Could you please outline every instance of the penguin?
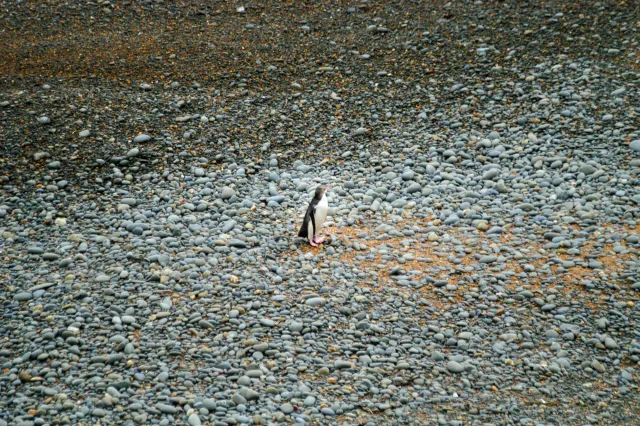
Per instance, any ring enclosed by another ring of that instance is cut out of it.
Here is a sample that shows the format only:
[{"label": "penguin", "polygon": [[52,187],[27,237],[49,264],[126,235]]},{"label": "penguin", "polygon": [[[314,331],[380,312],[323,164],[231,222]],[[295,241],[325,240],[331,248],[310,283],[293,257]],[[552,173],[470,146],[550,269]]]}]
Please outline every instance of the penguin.
[{"label": "penguin", "polygon": [[324,238],[318,236],[321,229],[328,214],[328,200],[325,193],[332,187],[328,186],[326,187],[317,187],[314,196],[309,205],[305,215],[303,223],[298,234],[298,237],[307,238],[312,247],[316,247],[324,241]]}]

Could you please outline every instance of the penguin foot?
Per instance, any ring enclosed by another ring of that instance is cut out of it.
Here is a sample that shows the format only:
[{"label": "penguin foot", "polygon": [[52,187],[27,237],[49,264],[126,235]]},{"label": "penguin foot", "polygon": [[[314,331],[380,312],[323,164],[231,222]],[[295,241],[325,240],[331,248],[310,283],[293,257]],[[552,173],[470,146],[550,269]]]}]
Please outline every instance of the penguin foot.
[{"label": "penguin foot", "polygon": [[324,238],[322,237],[314,237],[314,239],[315,243],[320,244],[324,242]]},{"label": "penguin foot", "polygon": [[310,240],[309,241],[310,245],[314,247],[316,247],[319,245],[315,243],[313,239],[312,239]]}]

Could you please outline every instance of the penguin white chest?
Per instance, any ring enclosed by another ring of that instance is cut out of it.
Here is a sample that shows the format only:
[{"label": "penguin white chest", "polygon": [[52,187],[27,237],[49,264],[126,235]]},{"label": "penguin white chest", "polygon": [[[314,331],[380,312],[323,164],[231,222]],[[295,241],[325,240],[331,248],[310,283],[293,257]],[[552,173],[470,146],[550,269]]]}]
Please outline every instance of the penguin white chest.
[{"label": "penguin white chest", "polygon": [[[316,235],[318,235],[325,221],[328,214],[328,200],[325,194],[317,205],[314,213],[315,219],[315,231]],[[313,226],[310,224],[308,228],[309,238],[313,238]]]}]

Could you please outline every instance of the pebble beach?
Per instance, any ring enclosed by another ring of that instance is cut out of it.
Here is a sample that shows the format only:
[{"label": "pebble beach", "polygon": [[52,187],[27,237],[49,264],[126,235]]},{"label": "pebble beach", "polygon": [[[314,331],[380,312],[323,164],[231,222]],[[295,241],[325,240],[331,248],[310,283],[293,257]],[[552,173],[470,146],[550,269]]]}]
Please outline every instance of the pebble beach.
[{"label": "pebble beach", "polygon": [[[632,1],[266,1],[249,3],[222,1],[0,1],[0,426],[65,425],[427,425],[476,426],[635,425],[640,411],[640,4]],[[296,235],[315,188],[331,184],[324,243],[315,248]]]}]

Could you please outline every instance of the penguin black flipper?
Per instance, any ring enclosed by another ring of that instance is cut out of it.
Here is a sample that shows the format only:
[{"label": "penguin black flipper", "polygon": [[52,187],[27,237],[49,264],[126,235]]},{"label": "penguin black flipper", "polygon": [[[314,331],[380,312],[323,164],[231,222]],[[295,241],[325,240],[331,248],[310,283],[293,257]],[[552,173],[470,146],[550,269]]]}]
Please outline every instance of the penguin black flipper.
[{"label": "penguin black flipper", "polygon": [[316,226],[315,212],[317,206],[314,206],[310,213],[310,220],[312,224],[313,228],[313,237],[315,240],[316,231],[317,233]]},{"label": "penguin black flipper", "polygon": [[298,234],[298,237],[304,237],[306,232],[307,234],[308,232],[308,230],[306,216],[301,227]]},{"label": "penguin black flipper", "polygon": [[310,221],[314,227],[315,232],[315,209],[319,201],[320,200],[312,199],[305,214],[304,220],[299,232],[297,236],[304,238],[308,238],[308,233]]}]

